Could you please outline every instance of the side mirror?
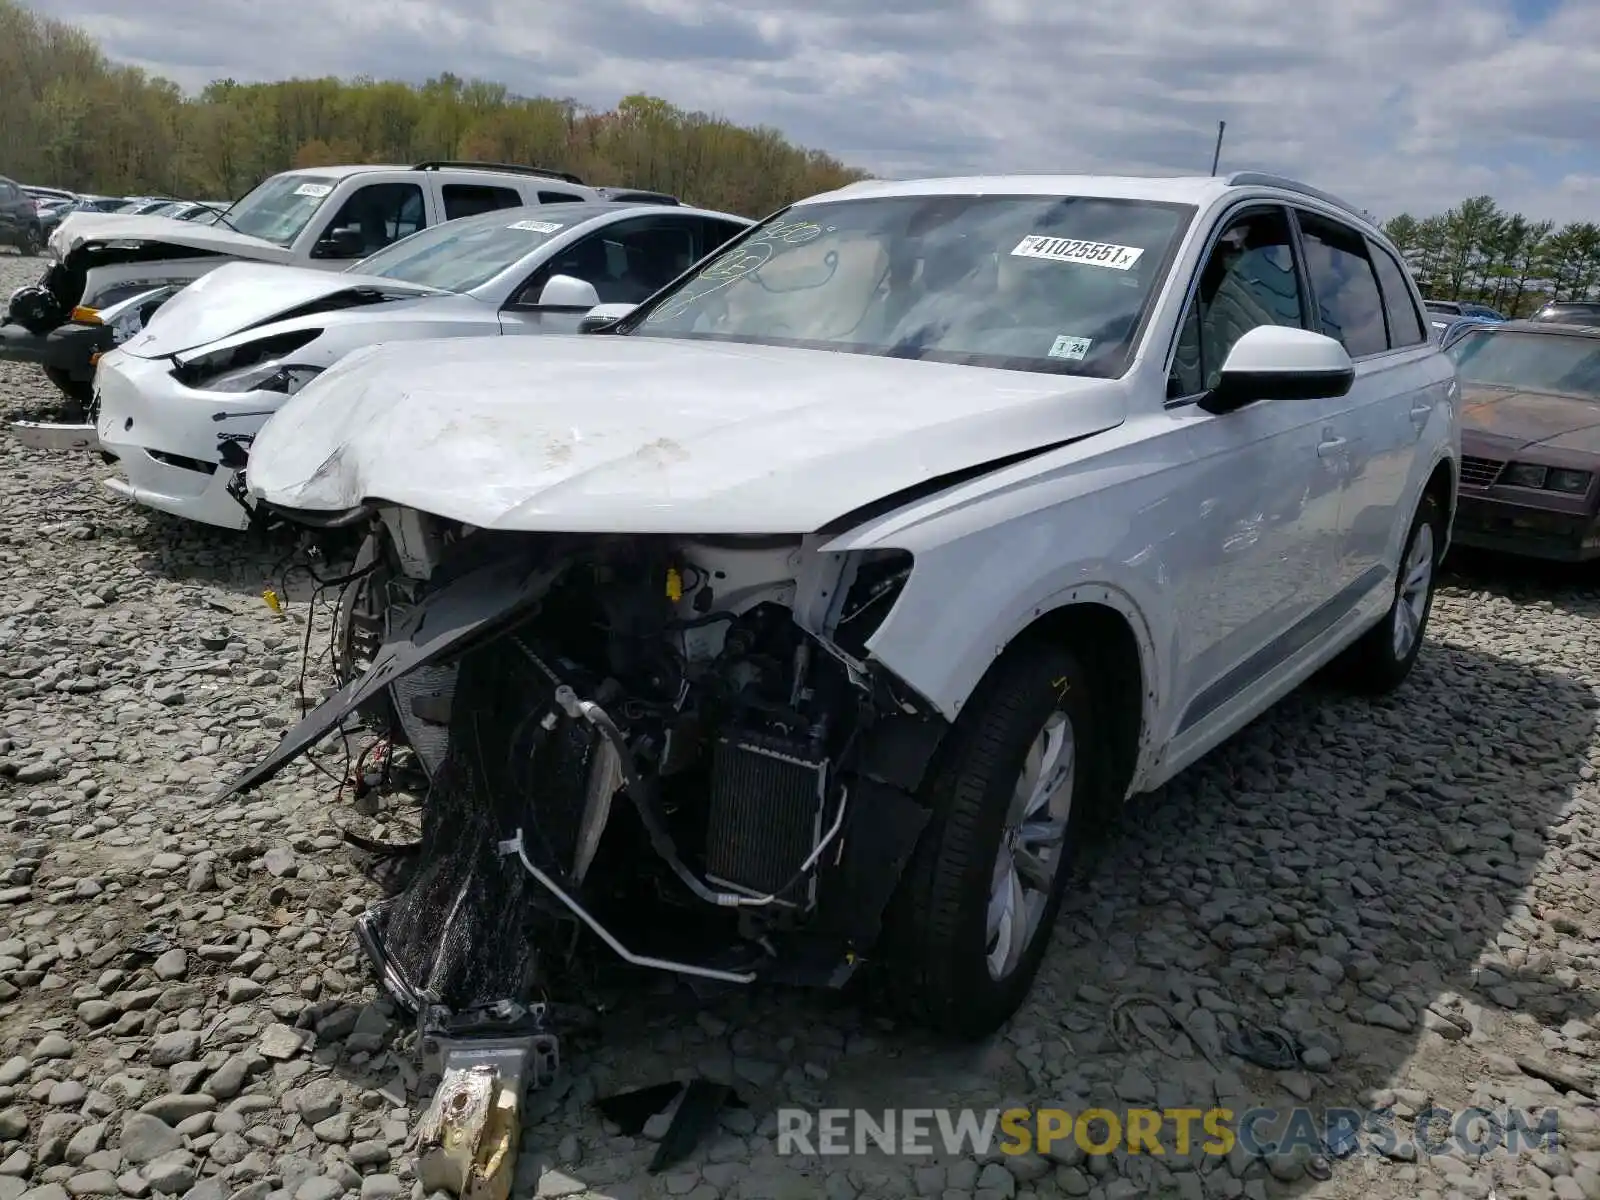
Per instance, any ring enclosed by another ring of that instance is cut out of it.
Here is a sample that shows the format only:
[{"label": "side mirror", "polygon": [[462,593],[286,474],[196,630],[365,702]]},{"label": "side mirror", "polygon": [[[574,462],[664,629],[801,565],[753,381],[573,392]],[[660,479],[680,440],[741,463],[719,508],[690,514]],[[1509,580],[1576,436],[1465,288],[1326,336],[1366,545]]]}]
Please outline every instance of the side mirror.
[{"label": "side mirror", "polygon": [[1207,412],[1225,413],[1264,399],[1303,400],[1335,398],[1347,394],[1354,382],[1355,368],[1348,354],[1338,341],[1321,334],[1297,328],[1267,325],[1249,330],[1239,338],[1223,363],[1218,384],[1198,404]]},{"label": "side mirror", "polygon": [[611,303],[597,305],[584,315],[580,321],[579,328],[580,333],[592,333],[601,331],[610,327],[634,311],[637,306],[629,303]]},{"label": "side mirror", "polygon": [[358,229],[348,227],[329,231],[313,248],[312,257],[330,259],[357,259],[365,257],[365,240]]},{"label": "side mirror", "polygon": [[569,275],[555,274],[544,284],[536,303],[540,308],[574,309],[592,310],[600,304],[600,298],[596,289],[591,283]]}]

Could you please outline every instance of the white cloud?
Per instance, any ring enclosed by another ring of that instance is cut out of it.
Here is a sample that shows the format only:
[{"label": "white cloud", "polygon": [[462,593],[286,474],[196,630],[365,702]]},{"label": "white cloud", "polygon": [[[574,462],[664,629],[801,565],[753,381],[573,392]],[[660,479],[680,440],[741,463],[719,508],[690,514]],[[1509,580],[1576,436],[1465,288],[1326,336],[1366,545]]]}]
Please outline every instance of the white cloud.
[{"label": "white cloud", "polygon": [[745,123],[774,124],[795,140],[882,174],[1073,170],[1163,172],[1208,170],[1218,119],[1228,121],[1222,164],[1293,174],[1381,214],[1438,211],[1467,195],[1488,191],[1507,207],[1560,221],[1594,217],[1600,151],[1600,4],[1586,0],[1082,0],[623,0],[392,0],[384,5],[264,6],[252,0],[50,0],[48,14],[83,24],[112,55],[196,87],[223,75],[245,80],[328,74],[422,79],[442,71],[497,80],[522,93],[569,96],[602,108],[638,90]]}]

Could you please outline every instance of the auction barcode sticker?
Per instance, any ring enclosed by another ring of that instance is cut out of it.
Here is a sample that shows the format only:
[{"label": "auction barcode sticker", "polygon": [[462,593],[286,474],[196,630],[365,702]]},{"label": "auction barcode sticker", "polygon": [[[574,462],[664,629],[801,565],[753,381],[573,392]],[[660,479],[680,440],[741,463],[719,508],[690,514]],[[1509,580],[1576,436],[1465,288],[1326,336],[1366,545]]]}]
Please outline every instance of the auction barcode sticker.
[{"label": "auction barcode sticker", "polygon": [[297,196],[303,196],[313,198],[323,198],[330,194],[333,189],[331,185],[312,183],[304,183],[297,187],[293,194]]},{"label": "auction barcode sticker", "polygon": [[510,224],[507,228],[549,234],[557,231],[563,227],[560,223],[536,220],[522,220]]},{"label": "auction barcode sticker", "polygon": [[1093,265],[1120,270],[1128,270],[1138,262],[1143,253],[1143,248],[1041,235],[1028,235],[1012,250],[1011,255],[1067,263]]}]

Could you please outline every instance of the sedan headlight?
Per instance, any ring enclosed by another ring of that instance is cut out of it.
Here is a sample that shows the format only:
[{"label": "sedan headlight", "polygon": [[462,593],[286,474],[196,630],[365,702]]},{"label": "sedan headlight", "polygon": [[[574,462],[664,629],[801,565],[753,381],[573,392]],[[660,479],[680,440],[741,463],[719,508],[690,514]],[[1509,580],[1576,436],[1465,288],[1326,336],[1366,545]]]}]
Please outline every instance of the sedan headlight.
[{"label": "sedan headlight", "polygon": [[1498,484],[1541,490],[1549,490],[1571,495],[1581,495],[1587,492],[1593,478],[1593,472],[1578,469],[1549,467],[1545,465],[1515,462],[1508,465],[1498,480]]},{"label": "sedan headlight", "polygon": [[277,361],[268,361],[229,371],[205,382],[205,390],[229,393],[240,393],[257,390],[272,391],[292,395],[322,371],[320,367],[287,365]]}]

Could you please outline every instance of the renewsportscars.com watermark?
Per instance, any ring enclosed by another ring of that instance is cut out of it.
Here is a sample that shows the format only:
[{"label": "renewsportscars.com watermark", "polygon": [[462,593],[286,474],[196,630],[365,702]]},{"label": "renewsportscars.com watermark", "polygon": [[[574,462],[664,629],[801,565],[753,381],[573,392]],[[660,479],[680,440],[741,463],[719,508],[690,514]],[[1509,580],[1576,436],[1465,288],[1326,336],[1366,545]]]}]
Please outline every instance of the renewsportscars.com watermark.
[{"label": "renewsportscars.com watermark", "polygon": [[1240,1109],[1197,1108],[1068,1110],[1054,1108],[991,1110],[915,1108],[892,1110],[780,1108],[777,1112],[777,1154],[838,1156],[867,1154],[977,1156],[1061,1153],[1073,1147],[1091,1157],[1119,1151],[1156,1156],[1226,1156],[1238,1148],[1251,1156],[1269,1158],[1298,1151],[1341,1158],[1359,1154],[1388,1155],[1404,1144],[1430,1156],[1453,1149],[1470,1158],[1498,1151],[1555,1150],[1560,1143],[1556,1110],[1434,1108],[1418,1113],[1409,1135],[1398,1125],[1392,1111],[1345,1108]]}]

